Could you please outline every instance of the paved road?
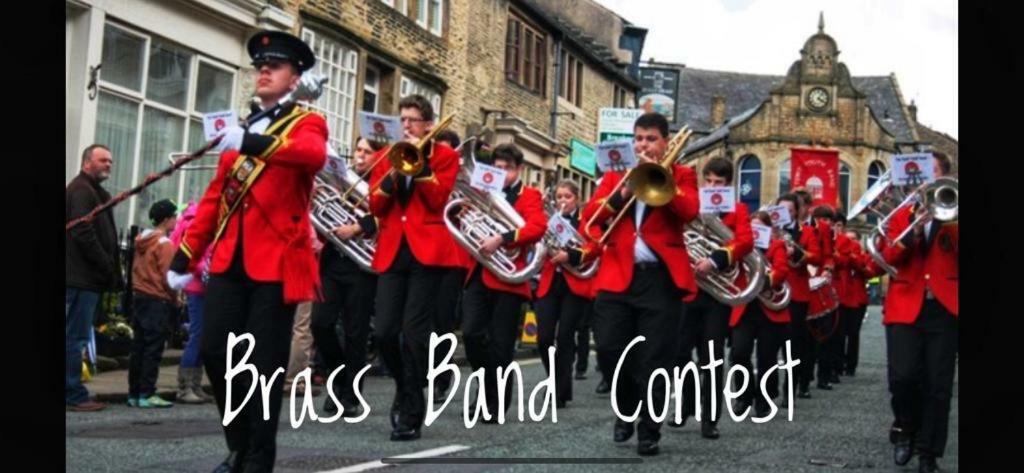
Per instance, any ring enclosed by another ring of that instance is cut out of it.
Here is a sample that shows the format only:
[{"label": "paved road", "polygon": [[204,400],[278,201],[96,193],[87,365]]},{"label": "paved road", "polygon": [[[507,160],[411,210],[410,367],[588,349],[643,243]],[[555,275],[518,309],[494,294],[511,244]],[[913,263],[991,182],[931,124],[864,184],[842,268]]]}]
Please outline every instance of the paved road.
[{"label": "paved road", "polygon": [[[692,420],[682,429],[664,428],[660,456],[640,458],[635,455],[636,438],[625,444],[614,444],[611,439],[613,416],[608,397],[594,394],[598,376],[575,382],[575,401],[558,412],[558,423],[510,421],[503,425],[479,425],[467,430],[462,423],[462,390],[434,424],[424,429],[422,439],[415,442],[390,442],[387,409],[394,391],[390,380],[369,377],[364,392],[373,412],[363,422],[322,424],[307,419],[298,430],[290,428],[287,399],[278,438],[277,472],[290,473],[370,468],[382,458],[421,452],[437,461],[455,462],[459,459],[588,458],[631,463],[610,464],[507,464],[503,463],[445,464],[407,464],[384,467],[408,472],[545,471],[572,472],[611,471],[644,471],[743,472],[754,471],[819,472],[843,470],[906,471],[917,466],[916,458],[905,470],[893,467],[887,433],[891,420],[885,377],[884,339],[877,307],[872,307],[863,329],[861,361],[856,378],[845,378],[831,393],[812,389],[813,398],[796,402],[793,422],[785,421],[784,412],[767,424],[735,423],[729,418],[720,422],[721,439],[704,440]],[[226,453],[215,408],[210,405],[143,411],[119,405],[98,413],[66,413],[66,459],[68,472],[151,472],[210,471]],[[958,436],[957,388],[954,389],[947,454],[939,462],[946,472],[957,470]],[[522,361],[527,393],[545,376],[541,365],[535,359]],[[462,369],[463,384],[469,371]]]}]

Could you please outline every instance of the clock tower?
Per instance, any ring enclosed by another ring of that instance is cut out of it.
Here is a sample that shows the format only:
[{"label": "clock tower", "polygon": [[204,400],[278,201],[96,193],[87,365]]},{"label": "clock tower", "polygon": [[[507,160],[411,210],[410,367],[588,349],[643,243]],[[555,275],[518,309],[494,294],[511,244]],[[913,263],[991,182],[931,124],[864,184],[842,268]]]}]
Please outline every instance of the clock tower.
[{"label": "clock tower", "polygon": [[839,52],[835,40],[828,35],[824,33],[824,24],[823,13],[819,15],[818,32],[808,39],[801,50],[800,73],[800,83],[799,87],[801,99],[800,111],[807,114],[828,115],[833,115],[835,110],[835,98],[837,94],[838,58]]}]

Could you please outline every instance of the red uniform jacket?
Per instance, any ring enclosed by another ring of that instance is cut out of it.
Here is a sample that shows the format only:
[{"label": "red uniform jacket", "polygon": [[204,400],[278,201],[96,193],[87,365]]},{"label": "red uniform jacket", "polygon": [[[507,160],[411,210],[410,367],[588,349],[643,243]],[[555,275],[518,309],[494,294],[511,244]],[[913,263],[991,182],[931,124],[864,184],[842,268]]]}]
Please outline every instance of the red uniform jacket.
[{"label": "red uniform jacket", "polygon": [[807,269],[807,264],[816,265],[821,264],[822,258],[820,247],[814,228],[810,226],[800,225],[799,240],[794,239],[799,246],[806,250],[801,259],[797,262],[789,261],[790,270],[788,276],[791,293],[791,301],[809,303],[811,296],[809,282],[810,275]]},{"label": "red uniform jacket", "polygon": [[[770,264],[772,269],[769,278],[765,283],[775,289],[780,289],[787,280],[790,270],[785,244],[781,240],[773,239],[764,257]],[[789,323],[791,318],[787,306],[778,311],[769,310],[759,299],[757,303],[761,304],[761,309],[769,320],[776,323]],[[730,327],[734,327],[739,324],[745,311],[746,304],[732,307],[730,322]],[[741,274],[738,284],[742,288],[746,283],[747,279],[745,274]]]},{"label": "red uniform jacket", "polygon": [[[954,316],[958,316],[958,222],[945,223],[933,221],[930,244],[925,248],[925,235],[916,238],[911,230],[903,240],[886,247],[883,252],[884,260],[896,269],[899,274],[891,276],[888,294],[885,301],[883,324],[911,324],[916,321],[924,301],[926,289],[931,291],[936,299]],[[888,237],[893,240],[908,227],[913,216],[911,206],[903,206],[891,220],[888,230]]]},{"label": "red uniform jacket", "polygon": [[[403,238],[407,243],[414,257],[424,266],[445,267],[460,267],[458,256],[455,249],[456,245],[444,222],[442,213],[454,186],[459,164],[458,154],[444,143],[435,143],[428,161],[430,169],[429,173],[413,179],[411,194],[404,206],[398,195],[399,181],[407,178],[395,172],[392,178],[394,185],[390,192],[380,188],[374,191],[370,198],[370,208],[378,223],[377,244],[372,265],[375,271],[382,273],[390,268],[398,252]],[[381,159],[372,170],[370,182],[376,184],[387,176],[392,167],[387,160]],[[386,153],[386,148],[375,153],[374,160]]]},{"label": "red uniform jacket", "polygon": [[866,288],[866,281],[867,269],[864,265],[864,254],[859,243],[849,238],[845,235],[837,235],[835,256],[836,266],[835,270],[837,291],[840,298],[840,304],[844,307],[854,308],[868,305],[868,296]]},{"label": "red uniform jacket", "polygon": [[325,164],[328,132],[323,116],[292,105],[280,111],[260,140],[243,140],[242,151],[265,161],[266,166],[226,222],[222,230],[218,229],[222,192],[236,162],[240,163],[240,151],[229,150],[221,154],[216,174],[199,203],[195,218],[182,238],[180,249],[189,259],[188,271],[194,271],[209,245],[215,244],[209,269],[211,274],[221,274],[230,269],[239,239],[239,227],[242,226],[244,268],[250,279],[261,282],[283,282],[285,303],[290,304],[313,300],[319,283],[319,269],[311,244],[309,209],[314,176]]},{"label": "red uniform jacket", "polygon": [[[561,274],[565,277],[566,281],[571,293],[591,300],[594,296],[592,286],[593,277],[588,279],[582,279],[576,276],[562,268]],[[541,298],[545,297],[550,289],[553,281],[557,274],[555,265],[547,258],[542,269],[541,276],[538,287],[536,297]],[[572,224],[577,227],[579,226],[578,220],[579,210],[566,219]]]},{"label": "red uniform jacket", "polygon": [[[668,268],[674,284],[683,291],[684,297],[695,293],[697,287],[683,238],[684,225],[698,216],[699,203],[696,174],[692,168],[674,164],[672,168],[677,188],[675,197],[665,206],[646,208],[644,219],[640,226],[639,233],[647,245]],[[600,252],[591,252],[595,256],[600,253],[601,263],[594,281],[595,291],[606,291],[617,293],[626,291],[632,279],[634,266],[634,246],[638,232],[634,219],[635,210],[631,207],[612,231]],[[580,230],[585,234],[599,240],[602,233],[601,225],[610,223],[619,210],[616,206],[625,204],[619,201],[618,194],[609,196],[623,176],[621,172],[607,172],[604,176],[600,185],[584,209],[581,226],[586,226],[592,216],[597,215],[594,226]]]},{"label": "red uniform jacket", "polygon": [[[520,181],[505,191],[513,203],[513,207],[525,222],[525,226],[505,235],[506,247],[520,249],[519,255],[515,262],[517,269],[525,268],[527,260],[527,253],[530,247],[542,239],[547,229],[547,217],[544,212],[541,193],[535,188],[524,186]],[[481,275],[484,285],[491,289],[519,295],[528,300],[532,299],[529,281],[518,284],[509,284],[497,278],[488,268],[484,267]],[[471,279],[475,269],[479,264],[475,259],[471,259],[471,266],[467,275],[466,284]],[[537,258],[545,255],[536,255]]]}]

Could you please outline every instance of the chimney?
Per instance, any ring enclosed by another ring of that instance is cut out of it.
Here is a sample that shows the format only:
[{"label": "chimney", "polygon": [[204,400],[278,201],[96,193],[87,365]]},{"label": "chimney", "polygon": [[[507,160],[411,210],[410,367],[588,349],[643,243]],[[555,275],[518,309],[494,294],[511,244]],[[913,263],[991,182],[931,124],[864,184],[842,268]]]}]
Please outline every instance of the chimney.
[{"label": "chimney", "polygon": [[912,120],[916,125],[917,121],[917,108],[914,100],[912,100],[912,101],[908,108]]},{"label": "chimney", "polygon": [[712,126],[717,127],[723,123],[725,119],[725,98],[720,95],[715,95],[712,100],[711,113],[711,122]]}]

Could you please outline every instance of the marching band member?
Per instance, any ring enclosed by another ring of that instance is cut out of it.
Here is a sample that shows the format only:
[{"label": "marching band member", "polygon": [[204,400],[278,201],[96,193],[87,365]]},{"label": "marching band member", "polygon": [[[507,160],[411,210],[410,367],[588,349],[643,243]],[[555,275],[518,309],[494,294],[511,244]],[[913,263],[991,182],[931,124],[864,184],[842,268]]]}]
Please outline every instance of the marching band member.
[{"label": "marching band member", "polygon": [[[629,208],[622,209],[633,195],[628,186],[621,186],[619,192],[612,194],[625,174],[614,171],[605,173],[600,185],[584,209],[582,218],[584,228],[594,216],[593,227],[581,229],[581,233],[597,240],[602,232],[600,225],[610,222],[622,211],[626,213],[618,224],[607,230],[610,234],[601,255],[600,267],[593,283],[597,291],[593,327],[603,370],[614,370],[627,345],[638,335],[646,337],[645,341],[634,346],[629,353],[615,389],[615,396],[624,416],[630,416],[639,408],[639,428],[632,422],[616,419],[613,440],[625,443],[638,428],[638,453],[642,455],[658,454],[661,424],[653,420],[646,405],[649,386],[655,407],[664,404],[664,387],[650,387],[648,379],[656,368],[670,369],[678,349],[677,339],[680,328],[681,298],[696,292],[697,288],[682,236],[685,224],[697,217],[699,210],[696,174],[691,168],[673,164],[670,168],[677,192],[667,205],[652,208],[638,200]],[[668,144],[668,123],[663,115],[648,112],[637,119],[634,126],[634,149],[641,162],[661,163]]]},{"label": "marching band member", "polygon": [[835,227],[836,237],[836,253],[837,287],[840,299],[841,345],[842,356],[840,369],[845,376],[854,376],[859,356],[859,342],[861,325],[867,310],[868,300],[866,281],[868,270],[864,263],[865,254],[858,241],[856,232],[846,230],[846,218],[844,214],[837,213]]},{"label": "marching band member", "polygon": [[811,291],[811,298],[807,317],[815,347],[818,374],[817,387],[823,390],[833,390],[833,384],[838,382],[837,372],[841,363],[841,349],[839,335],[840,321],[838,311],[839,301],[836,289],[834,247],[833,219],[834,215],[832,209],[826,205],[821,205],[813,209],[812,215],[815,233],[820,246],[822,261],[817,276],[824,278],[826,282]]},{"label": "marching band member", "polygon": [[813,343],[807,324],[807,317],[811,295],[809,284],[810,275],[807,269],[808,264],[820,265],[821,257],[818,241],[813,227],[801,224],[802,218],[806,213],[802,200],[794,192],[779,197],[775,204],[785,207],[792,217],[792,221],[781,229],[785,239],[788,235],[787,245],[795,250],[789,255],[789,264],[790,270],[787,277],[791,292],[791,301],[789,306],[791,318],[789,336],[792,342],[794,359],[801,360],[794,370],[794,376],[798,389],[797,398],[810,398],[809,384],[813,375]]}]

